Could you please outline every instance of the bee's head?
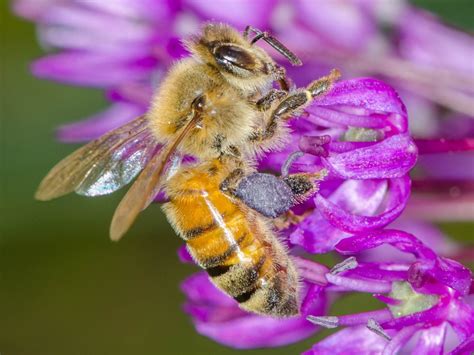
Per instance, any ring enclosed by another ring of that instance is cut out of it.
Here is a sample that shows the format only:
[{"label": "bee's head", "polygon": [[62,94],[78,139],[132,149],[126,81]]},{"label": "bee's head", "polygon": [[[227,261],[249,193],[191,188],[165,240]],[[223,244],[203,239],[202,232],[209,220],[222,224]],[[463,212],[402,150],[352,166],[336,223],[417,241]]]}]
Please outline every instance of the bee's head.
[{"label": "bee's head", "polygon": [[283,69],[277,65],[269,55],[262,49],[254,45],[240,33],[228,25],[219,23],[208,23],[204,27],[201,35],[193,37],[185,43],[187,47],[195,58],[218,69],[222,74],[230,83],[243,88],[258,89],[267,85],[274,80],[279,80],[284,73]]}]

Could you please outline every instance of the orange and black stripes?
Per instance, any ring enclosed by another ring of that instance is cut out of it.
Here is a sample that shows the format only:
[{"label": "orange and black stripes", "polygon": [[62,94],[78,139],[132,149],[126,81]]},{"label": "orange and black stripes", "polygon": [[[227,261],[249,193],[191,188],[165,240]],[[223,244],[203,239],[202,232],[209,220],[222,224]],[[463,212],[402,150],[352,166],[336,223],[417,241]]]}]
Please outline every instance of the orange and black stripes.
[{"label": "orange and black stripes", "polygon": [[[206,163],[189,170],[169,180],[167,191],[170,201],[163,206],[168,218],[180,236],[186,241],[189,252],[200,266],[207,271],[214,284],[236,300],[245,309],[256,313],[279,316],[295,315],[298,311],[297,294],[297,279],[296,272],[284,249],[270,230],[256,213],[241,206],[219,190],[219,186],[225,172],[222,165],[216,162],[210,166]],[[210,168],[214,174],[209,174]]]}]

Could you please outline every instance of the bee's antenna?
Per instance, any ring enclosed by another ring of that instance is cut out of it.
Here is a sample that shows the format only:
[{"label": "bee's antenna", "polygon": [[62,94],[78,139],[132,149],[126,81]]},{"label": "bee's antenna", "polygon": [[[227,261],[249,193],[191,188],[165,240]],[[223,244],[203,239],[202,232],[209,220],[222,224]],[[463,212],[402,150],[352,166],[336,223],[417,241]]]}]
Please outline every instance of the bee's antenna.
[{"label": "bee's antenna", "polygon": [[293,65],[298,66],[302,65],[301,60],[292,52],[278,40],[270,34],[268,32],[257,29],[247,25],[243,33],[244,38],[247,39],[250,32],[255,33],[255,37],[251,40],[251,44],[255,44],[258,40],[262,39],[270,45],[281,54],[287,58]]}]

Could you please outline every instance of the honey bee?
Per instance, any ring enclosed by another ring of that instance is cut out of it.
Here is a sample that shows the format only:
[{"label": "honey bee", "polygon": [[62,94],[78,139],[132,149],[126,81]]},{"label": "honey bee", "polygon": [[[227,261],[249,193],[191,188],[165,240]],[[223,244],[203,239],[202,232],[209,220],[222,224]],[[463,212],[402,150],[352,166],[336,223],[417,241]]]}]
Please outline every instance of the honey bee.
[{"label": "honey bee", "polygon": [[[42,181],[35,196],[40,200],[49,200],[74,191],[81,195],[92,196],[108,194],[124,186],[138,176],[118,206],[112,219],[110,234],[112,240],[119,240],[131,226],[138,214],[150,204],[162,188],[169,200],[163,204],[164,212],[177,233],[186,241],[188,250],[198,265],[205,269],[216,286],[239,302],[242,309],[256,313],[278,317],[294,316],[299,312],[298,273],[284,246],[277,237],[273,219],[286,212],[295,204],[305,199],[317,189],[318,174],[285,174],[281,177],[257,172],[254,166],[258,154],[281,147],[290,137],[285,121],[303,110],[315,97],[326,94],[340,74],[337,70],[301,89],[291,89],[284,69],[275,62],[265,50],[254,45],[261,38],[295,65],[301,65],[301,61],[272,35],[249,26],[241,33],[226,24],[207,23],[200,34],[183,42],[192,55],[175,63],[159,87],[146,114],[80,148],[57,164]],[[182,159],[187,154],[197,159],[194,163],[183,164]]]}]

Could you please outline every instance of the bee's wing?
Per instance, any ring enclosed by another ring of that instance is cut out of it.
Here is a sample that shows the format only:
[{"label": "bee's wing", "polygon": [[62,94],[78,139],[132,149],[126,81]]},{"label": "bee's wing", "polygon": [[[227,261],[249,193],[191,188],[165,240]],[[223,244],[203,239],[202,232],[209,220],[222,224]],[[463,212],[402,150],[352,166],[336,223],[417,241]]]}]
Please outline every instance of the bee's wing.
[{"label": "bee's wing", "polygon": [[145,116],[142,116],[110,132],[80,148],[65,158],[56,165],[41,182],[35,196],[39,200],[50,200],[74,191],[82,195],[93,196],[108,194],[126,185],[140,172],[156,151],[158,145],[150,131]]},{"label": "bee's wing", "polygon": [[161,186],[163,173],[168,162],[175,153],[179,145],[188,134],[194,128],[201,118],[199,114],[195,114],[192,118],[175,138],[161,150],[159,154],[155,154],[148,163],[119,204],[114,214],[110,228],[110,238],[116,241],[120,239],[127,231],[133,223],[140,212],[146,208],[153,200],[159,191]]}]

